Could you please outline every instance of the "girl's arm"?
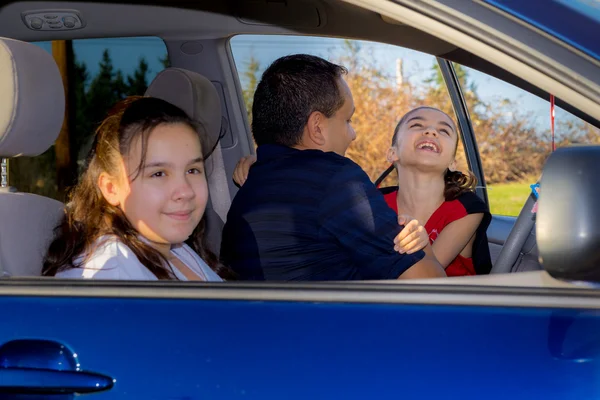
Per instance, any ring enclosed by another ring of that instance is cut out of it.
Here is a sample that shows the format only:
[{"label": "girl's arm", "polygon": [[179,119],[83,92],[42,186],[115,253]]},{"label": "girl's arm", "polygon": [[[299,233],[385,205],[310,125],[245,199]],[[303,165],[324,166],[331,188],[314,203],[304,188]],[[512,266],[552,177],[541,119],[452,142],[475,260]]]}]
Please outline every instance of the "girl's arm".
[{"label": "girl's arm", "polygon": [[475,234],[477,229],[483,218],[484,213],[477,213],[468,215],[447,225],[439,234],[432,246],[435,256],[444,269],[462,252],[471,241]]},{"label": "girl's arm", "polygon": [[248,176],[249,170],[252,165],[256,162],[256,156],[252,155],[248,155],[240,159],[237,164],[233,173],[233,179],[236,184],[240,187],[244,184]]}]

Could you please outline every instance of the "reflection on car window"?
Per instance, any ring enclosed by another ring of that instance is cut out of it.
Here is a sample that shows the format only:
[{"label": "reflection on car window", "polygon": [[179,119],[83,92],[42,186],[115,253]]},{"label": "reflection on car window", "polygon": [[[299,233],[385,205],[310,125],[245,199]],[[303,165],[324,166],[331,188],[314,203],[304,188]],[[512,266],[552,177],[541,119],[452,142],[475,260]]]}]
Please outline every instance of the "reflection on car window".
[{"label": "reflection on car window", "polygon": [[[523,206],[531,190],[529,185],[539,180],[543,164],[552,151],[550,106],[549,102],[512,85],[467,67],[454,64],[455,69],[461,78],[461,84],[468,106],[477,141],[487,186],[491,212],[498,215],[517,216]],[[559,107],[555,107],[555,140],[556,148],[577,143],[600,143],[600,130]]]},{"label": "reflection on car window", "polygon": [[[396,46],[373,42],[317,37],[247,35],[238,35],[231,40],[231,48],[242,85],[248,120],[251,120],[252,97],[257,83],[264,69],[277,58],[294,53],[314,54],[345,66],[350,70],[346,79],[352,91],[356,108],[351,122],[358,136],[347,152],[347,156],[360,165],[374,182],[388,166],[386,156],[395,126],[403,114],[416,106],[425,105],[440,108],[451,116],[455,115],[446,87],[434,56]],[[457,156],[460,169],[467,169],[464,152],[461,142]],[[383,182],[382,186],[398,184],[394,172]]]},{"label": "reflection on car window", "polygon": [[[96,126],[104,117],[110,106],[125,96],[144,93],[148,84],[160,70],[168,65],[167,50],[163,41],[159,38],[145,37],[139,38],[94,39],[67,41],[41,42],[35,43],[54,55],[58,63],[66,67],[69,72],[67,79],[69,94],[67,117],[67,131],[60,134],[69,136],[64,147],[56,144],[40,156],[28,158],[23,157],[10,160],[10,185],[16,187],[19,191],[34,193],[63,201],[67,186],[72,185],[82,165],[87,152],[91,144],[91,137]],[[59,58],[57,54],[69,54],[64,58]]]},{"label": "reflection on car window", "polygon": [[596,0],[547,0],[542,2],[517,0],[484,0],[488,3],[548,33],[570,45],[600,60],[600,44],[593,33],[598,31],[600,24],[600,3]]}]

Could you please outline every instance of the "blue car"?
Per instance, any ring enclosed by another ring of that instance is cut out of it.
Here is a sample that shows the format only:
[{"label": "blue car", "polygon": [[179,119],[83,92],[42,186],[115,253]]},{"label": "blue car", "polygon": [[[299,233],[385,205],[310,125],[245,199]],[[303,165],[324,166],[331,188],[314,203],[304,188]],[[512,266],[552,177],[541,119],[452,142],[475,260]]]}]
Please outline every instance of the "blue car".
[{"label": "blue car", "polygon": [[[211,162],[216,172],[210,179],[211,238],[218,248],[222,223],[237,188],[231,179],[237,160],[254,152],[245,101],[247,80],[234,43],[246,40],[247,48],[266,42],[281,53],[296,51],[304,37],[315,52],[325,49],[314,38],[362,40],[419,52],[436,63],[460,128],[466,163],[479,180],[478,195],[490,203],[477,126],[469,111],[466,90],[457,71],[457,64],[515,87],[533,98],[547,100],[593,129],[600,127],[600,5],[583,0],[288,0],[80,2],[17,0],[0,5],[0,155],[2,159],[0,204],[0,399],[181,400],[232,399],[595,399],[600,397],[600,275],[599,148],[591,145],[560,148],[546,161],[539,185],[528,191],[519,215],[494,215],[487,233],[494,266],[490,275],[410,281],[287,283],[226,282],[214,283],[67,280],[41,276],[42,260],[64,206],[60,199],[65,169],[76,171],[80,157],[65,141],[85,147],[85,138],[77,135],[97,121],[99,108],[125,92],[104,91],[107,73],[132,93],[162,96],[175,102],[188,100],[195,118],[217,119],[222,128]],[[194,88],[170,79],[187,71],[203,75],[217,90],[210,109],[202,108]],[[114,72],[143,52],[150,55],[128,79]],[[95,90],[82,109],[74,107],[78,95]],[[56,178],[48,188],[42,178],[50,174]],[[27,172],[31,186],[17,183]]]}]

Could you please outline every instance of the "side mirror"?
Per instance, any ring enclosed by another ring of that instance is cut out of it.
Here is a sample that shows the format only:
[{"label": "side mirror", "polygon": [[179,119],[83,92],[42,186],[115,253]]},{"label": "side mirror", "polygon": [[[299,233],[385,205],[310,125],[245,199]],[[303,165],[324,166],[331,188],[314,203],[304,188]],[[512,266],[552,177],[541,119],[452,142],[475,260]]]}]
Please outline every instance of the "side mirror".
[{"label": "side mirror", "polygon": [[578,146],[559,149],[550,156],[543,169],[537,216],[536,231],[540,260],[545,270],[552,276],[558,279],[573,281],[600,282],[600,146]]}]

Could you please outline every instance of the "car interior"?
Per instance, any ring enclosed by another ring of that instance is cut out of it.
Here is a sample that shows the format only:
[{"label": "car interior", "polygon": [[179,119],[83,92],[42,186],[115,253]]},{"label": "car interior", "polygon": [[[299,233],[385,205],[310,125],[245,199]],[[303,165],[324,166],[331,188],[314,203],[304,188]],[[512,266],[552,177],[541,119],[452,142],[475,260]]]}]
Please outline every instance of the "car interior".
[{"label": "car interior", "polygon": [[[145,94],[161,98],[179,106],[206,127],[207,141],[215,150],[207,161],[210,198],[207,210],[209,241],[213,249],[219,250],[222,228],[232,199],[238,190],[231,178],[238,159],[255,151],[242,94],[242,87],[229,44],[232,37],[242,34],[283,35],[300,35],[357,39],[400,46],[459,63],[509,83],[541,98],[548,98],[548,93],[486,60],[422,30],[416,29],[378,13],[339,0],[297,0],[275,1],[245,0],[217,1],[162,1],[152,3],[143,1],[113,2],[14,1],[0,7],[0,92],[4,95],[0,113],[0,158],[8,158],[37,155],[49,148],[58,136],[63,122],[65,96],[61,75],[51,55],[31,43],[40,41],[152,36],[161,38],[167,47],[170,64],[150,84]],[[0,189],[0,264],[4,276],[39,276],[44,255],[55,225],[62,214],[62,203],[37,195],[20,192],[18,187],[7,187]],[[535,200],[531,195],[518,218],[495,216],[487,232],[494,268],[490,277],[478,277],[477,281],[503,285],[569,285],[542,274],[535,234],[535,216],[530,212]],[[600,121],[558,99],[557,105],[592,125],[600,127]],[[45,17],[59,15],[64,23],[53,27]],[[468,278],[441,279],[446,283],[474,281]],[[512,279],[505,274],[522,272]]]}]

